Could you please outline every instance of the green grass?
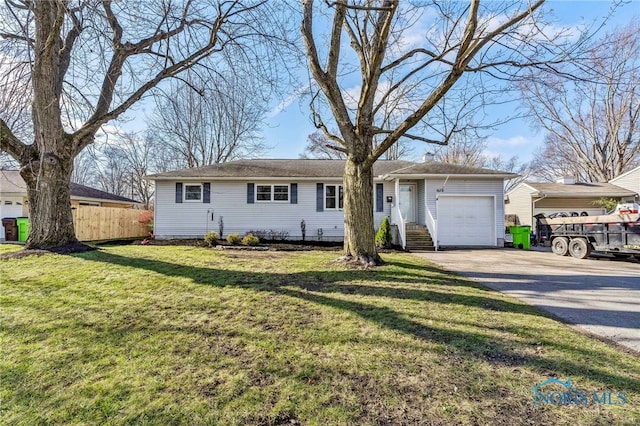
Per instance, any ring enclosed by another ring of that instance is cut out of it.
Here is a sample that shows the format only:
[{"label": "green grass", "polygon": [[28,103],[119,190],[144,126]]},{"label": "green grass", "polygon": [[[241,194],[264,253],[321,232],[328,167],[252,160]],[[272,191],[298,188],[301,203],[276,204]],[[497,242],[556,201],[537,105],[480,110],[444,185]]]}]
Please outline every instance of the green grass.
[{"label": "green grass", "polygon": [[[0,261],[0,424],[49,424],[239,424],[635,424],[640,417],[640,361],[636,357],[581,334],[529,306],[442,271],[409,254],[384,254],[387,264],[374,270],[353,270],[331,262],[336,252],[236,252],[173,246],[114,246],[74,256],[47,255]],[[618,406],[533,406],[531,387],[553,376],[570,379],[579,389],[625,391],[630,403]]]}]

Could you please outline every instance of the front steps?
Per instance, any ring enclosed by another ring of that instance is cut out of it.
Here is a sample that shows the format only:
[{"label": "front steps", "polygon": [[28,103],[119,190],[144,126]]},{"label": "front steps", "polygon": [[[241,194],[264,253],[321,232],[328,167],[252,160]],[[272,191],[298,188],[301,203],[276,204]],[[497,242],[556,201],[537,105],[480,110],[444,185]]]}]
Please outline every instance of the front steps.
[{"label": "front steps", "polygon": [[435,247],[431,236],[425,225],[420,225],[413,223],[406,223],[406,243],[405,247],[407,251],[415,252],[426,251],[434,251]]}]

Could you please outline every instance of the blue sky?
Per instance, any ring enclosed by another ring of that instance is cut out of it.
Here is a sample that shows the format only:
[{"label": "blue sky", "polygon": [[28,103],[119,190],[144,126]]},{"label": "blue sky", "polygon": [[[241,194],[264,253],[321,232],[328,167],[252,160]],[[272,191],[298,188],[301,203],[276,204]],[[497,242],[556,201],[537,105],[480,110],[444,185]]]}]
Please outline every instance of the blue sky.
[{"label": "blue sky", "polygon": [[[311,122],[308,107],[308,100],[292,97],[293,101],[281,110],[275,107],[267,119],[263,134],[266,143],[274,148],[266,154],[268,158],[296,158],[303,152],[308,135],[316,130]],[[530,123],[520,120],[516,120],[500,126],[490,133],[487,143],[487,153],[507,157],[517,155],[521,161],[529,161],[533,159],[535,150],[541,143],[544,135],[531,128]],[[554,1],[549,3],[547,7],[553,9],[560,22],[564,26],[571,26],[600,19],[608,13],[612,3],[608,1]],[[640,1],[631,1],[621,6],[606,26],[603,31],[608,31],[619,25],[623,26],[629,23],[633,17],[640,18]],[[426,144],[416,145],[416,160],[427,150],[433,151],[435,148]],[[504,114],[504,109],[496,108],[488,114]],[[488,120],[492,121],[491,115]],[[508,107],[513,108],[515,104]]]}]

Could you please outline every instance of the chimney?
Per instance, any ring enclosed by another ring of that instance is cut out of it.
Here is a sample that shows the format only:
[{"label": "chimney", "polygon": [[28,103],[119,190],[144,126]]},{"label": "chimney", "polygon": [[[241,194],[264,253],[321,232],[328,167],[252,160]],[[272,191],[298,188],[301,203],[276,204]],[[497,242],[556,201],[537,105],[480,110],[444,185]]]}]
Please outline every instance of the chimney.
[{"label": "chimney", "polygon": [[575,178],[571,176],[564,176],[562,177],[555,182],[558,183],[559,183],[567,185],[572,185],[576,183]]},{"label": "chimney", "polygon": [[434,161],[435,159],[435,154],[430,152],[428,152],[424,154],[422,159],[424,163],[425,162]]}]

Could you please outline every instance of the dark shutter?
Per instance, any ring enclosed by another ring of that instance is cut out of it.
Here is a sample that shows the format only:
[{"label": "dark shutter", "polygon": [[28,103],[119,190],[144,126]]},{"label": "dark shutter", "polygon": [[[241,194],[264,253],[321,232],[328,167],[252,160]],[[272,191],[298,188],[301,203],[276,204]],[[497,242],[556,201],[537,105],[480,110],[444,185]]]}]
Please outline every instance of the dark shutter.
[{"label": "dark shutter", "polygon": [[376,186],[376,212],[383,212],[384,210],[383,188],[383,183],[377,183]]},{"label": "dark shutter", "polygon": [[183,194],[182,196],[183,190],[183,184],[179,182],[176,183],[175,198],[175,202],[178,203],[182,203],[183,201]]},{"label": "dark shutter", "polygon": [[290,203],[293,204],[297,204],[298,202],[297,191],[297,187],[298,187],[297,183],[294,183],[290,184]]},{"label": "dark shutter", "polygon": [[323,183],[317,183],[316,204],[316,211],[321,213],[324,209],[324,187]]},{"label": "dark shutter", "polygon": [[210,190],[211,184],[209,183],[203,183],[203,203],[210,203],[211,201]]},{"label": "dark shutter", "polygon": [[249,204],[253,204],[254,202],[254,183],[248,183],[247,186],[247,203]]}]

